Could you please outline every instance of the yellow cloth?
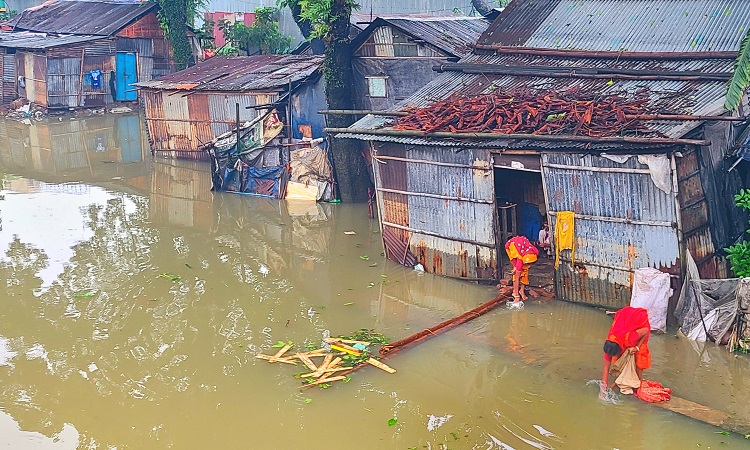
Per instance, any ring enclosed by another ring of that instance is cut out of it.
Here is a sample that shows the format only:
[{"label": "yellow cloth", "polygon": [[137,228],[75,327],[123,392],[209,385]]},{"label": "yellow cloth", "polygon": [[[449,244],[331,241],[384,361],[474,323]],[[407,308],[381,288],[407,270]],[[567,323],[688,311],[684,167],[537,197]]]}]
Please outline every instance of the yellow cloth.
[{"label": "yellow cloth", "polygon": [[515,259],[519,259],[525,264],[530,264],[537,261],[537,255],[533,253],[528,253],[524,255],[520,254],[515,245],[512,241],[506,249],[506,253],[511,261]]},{"label": "yellow cloth", "polygon": [[554,267],[557,269],[559,265],[559,254],[561,250],[570,249],[571,251],[571,264],[574,264],[575,241],[574,230],[574,211],[559,211],[556,216],[555,231],[554,238],[556,258]]}]

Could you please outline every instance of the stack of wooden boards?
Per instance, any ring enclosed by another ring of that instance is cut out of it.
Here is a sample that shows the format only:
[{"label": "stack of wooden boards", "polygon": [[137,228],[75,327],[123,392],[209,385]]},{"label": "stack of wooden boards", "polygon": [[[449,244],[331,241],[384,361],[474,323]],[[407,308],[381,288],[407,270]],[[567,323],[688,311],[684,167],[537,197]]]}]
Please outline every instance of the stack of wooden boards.
[{"label": "stack of wooden boards", "polygon": [[[394,374],[396,370],[370,356],[368,349],[373,343],[361,341],[338,338],[324,338],[330,349],[322,348],[305,352],[298,352],[288,355],[293,346],[292,344],[284,345],[275,355],[257,354],[256,358],[267,360],[270,363],[281,363],[295,365],[301,362],[311,371],[297,376],[307,382],[301,387],[303,389],[318,385],[328,384],[337,381],[347,380],[347,377],[339,372],[349,371],[358,365],[369,364],[389,373]],[[357,362],[352,366],[350,362],[345,360],[347,355],[355,357]],[[322,358],[322,362],[316,364],[312,358]]]}]

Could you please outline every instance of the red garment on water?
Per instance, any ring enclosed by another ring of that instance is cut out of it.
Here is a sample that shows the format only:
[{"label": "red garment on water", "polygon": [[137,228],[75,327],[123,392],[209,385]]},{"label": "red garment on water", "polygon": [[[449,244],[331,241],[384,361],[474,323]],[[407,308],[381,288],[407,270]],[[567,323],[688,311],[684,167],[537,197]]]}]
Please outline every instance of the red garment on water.
[{"label": "red garment on water", "polygon": [[663,386],[663,385],[655,381],[643,380],[641,382],[641,387],[636,391],[635,396],[644,401],[652,403],[656,403],[668,401],[670,400],[672,390]]}]

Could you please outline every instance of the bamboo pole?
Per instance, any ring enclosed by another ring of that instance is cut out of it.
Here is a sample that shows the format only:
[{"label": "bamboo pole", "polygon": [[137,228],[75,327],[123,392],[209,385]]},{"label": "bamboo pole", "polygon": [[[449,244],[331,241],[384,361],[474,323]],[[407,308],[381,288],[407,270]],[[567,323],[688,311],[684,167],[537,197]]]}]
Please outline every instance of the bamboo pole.
[{"label": "bamboo pole", "polygon": [[712,142],[705,140],[666,138],[649,138],[613,136],[601,137],[570,135],[511,134],[480,132],[457,133],[451,132],[434,132],[428,133],[417,130],[369,129],[363,128],[325,128],[324,131],[328,133],[339,133],[362,134],[380,136],[437,138],[472,139],[494,139],[521,140],[564,142],[603,143],[626,143],[660,145],[691,145],[708,146]]},{"label": "bamboo pole", "polygon": [[464,202],[484,204],[493,204],[493,202],[488,200],[484,200],[471,198],[462,197],[448,196],[436,194],[432,194],[419,192],[415,192],[392,189],[382,188],[377,188],[378,191],[383,192],[399,194],[403,194],[409,196],[414,196],[431,198],[444,200],[448,200],[460,202]]},{"label": "bamboo pole", "polygon": [[[466,243],[482,247],[492,249],[496,248],[492,245],[488,244],[479,242],[474,240],[454,237],[447,237],[438,233],[433,232],[424,230],[417,229],[412,227],[401,225],[389,222],[383,220],[381,221],[382,225],[407,231],[420,234],[436,237],[447,240]],[[467,278],[462,278],[460,279],[467,280]]]},{"label": "bamboo pole", "polygon": [[[445,167],[462,168],[474,170],[482,170],[489,171],[494,169],[491,167],[481,167],[463,164],[446,163],[437,161],[415,159],[405,158],[390,156],[376,156],[372,158],[380,163],[390,160],[411,163],[440,166]],[[535,155],[539,153],[534,152]]]},{"label": "bamboo pole", "polygon": [[399,111],[368,110],[320,110],[317,114],[328,115],[369,115],[367,114],[382,116],[406,116],[410,114],[409,112]]}]

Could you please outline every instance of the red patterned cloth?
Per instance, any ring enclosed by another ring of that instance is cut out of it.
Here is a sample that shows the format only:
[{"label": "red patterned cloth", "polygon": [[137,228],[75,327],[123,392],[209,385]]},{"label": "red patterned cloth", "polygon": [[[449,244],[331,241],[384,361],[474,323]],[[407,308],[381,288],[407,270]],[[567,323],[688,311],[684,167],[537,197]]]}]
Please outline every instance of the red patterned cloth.
[{"label": "red patterned cloth", "polygon": [[534,245],[524,236],[515,236],[507,241],[505,245],[506,252],[510,260],[511,264],[515,267],[516,271],[520,272],[524,264],[529,264],[534,262],[537,260],[538,252],[538,248]]},{"label": "red patterned cloth", "polygon": [[672,390],[663,386],[663,385],[655,381],[643,380],[641,382],[641,387],[636,391],[635,396],[646,402],[655,403],[670,401]]}]

